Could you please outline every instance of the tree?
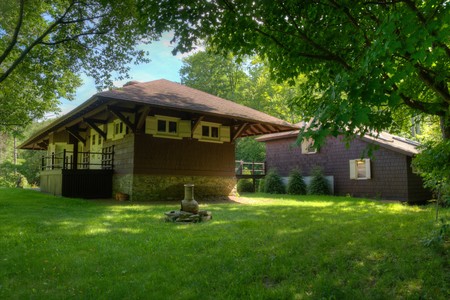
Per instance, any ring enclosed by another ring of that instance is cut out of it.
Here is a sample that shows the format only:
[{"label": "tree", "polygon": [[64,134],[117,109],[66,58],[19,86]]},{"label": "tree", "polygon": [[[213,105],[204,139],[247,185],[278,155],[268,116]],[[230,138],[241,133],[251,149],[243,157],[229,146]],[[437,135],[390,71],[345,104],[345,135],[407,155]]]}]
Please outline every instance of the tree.
[{"label": "tree", "polygon": [[[238,60],[231,53],[226,56],[216,55],[207,49],[207,51],[199,51],[183,59],[183,65],[180,70],[181,82],[186,85],[239,103],[267,113],[274,116],[293,122],[299,121],[299,117],[289,108],[289,101],[295,98],[302,91],[298,89],[290,86],[286,83],[278,83],[270,78],[269,71],[265,63],[257,57],[245,57],[245,59]],[[236,140],[236,159],[240,160],[260,162],[265,159],[265,146],[251,138],[244,138]]]},{"label": "tree", "polygon": [[135,0],[79,0],[54,0],[50,1],[32,0],[0,1],[1,16],[0,21],[0,131],[10,130],[11,127],[26,125],[32,120],[43,116],[45,112],[57,110],[58,99],[62,97],[71,99],[77,86],[81,83],[79,76],[81,71],[95,78],[96,83],[99,87],[111,86],[113,78],[111,73],[115,72],[119,78],[127,75],[126,63],[146,61],[144,52],[134,48],[137,44],[151,41],[159,37],[163,28],[138,26],[139,20]]},{"label": "tree", "polygon": [[158,3],[144,3],[141,9],[150,21],[171,24],[178,44],[174,52],[192,50],[199,38],[205,40],[218,52],[231,53],[240,56],[257,54],[269,63],[271,75],[279,81],[290,80],[292,84],[301,73],[307,74],[307,83],[302,85],[305,93],[294,102],[305,117],[314,117],[312,129],[304,135],[314,137],[318,145],[328,134],[337,135],[343,133],[348,136],[386,129],[393,125],[393,114],[399,110],[413,114],[435,115],[440,118],[443,139],[450,139],[450,94],[449,90],[450,66],[450,3],[446,0],[355,1],[341,0],[315,1],[296,1],[292,0],[276,1],[197,1],[182,5],[177,1],[166,0]]},{"label": "tree", "polygon": [[35,185],[39,185],[39,174],[41,166],[41,158],[44,153],[39,150],[18,150],[14,148],[15,144],[17,145],[23,142],[27,137],[40,130],[55,120],[50,119],[42,122],[34,122],[29,126],[25,128],[18,128],[7,133],[0,133],[0,185],[15,186],[20,177],[24,177],[28,183]]},{"label": "tree", "polygon": [[183,59],[183,64],[180,70],[181,83],[186,85],[220,97],[238,102],[240,96],[238,96],[239,91],[247,80],[247,75],[245,74],[243,66],[239,64],[231,54],[225,56],[214,55],[205,51],[200,51],[189,56]]}]

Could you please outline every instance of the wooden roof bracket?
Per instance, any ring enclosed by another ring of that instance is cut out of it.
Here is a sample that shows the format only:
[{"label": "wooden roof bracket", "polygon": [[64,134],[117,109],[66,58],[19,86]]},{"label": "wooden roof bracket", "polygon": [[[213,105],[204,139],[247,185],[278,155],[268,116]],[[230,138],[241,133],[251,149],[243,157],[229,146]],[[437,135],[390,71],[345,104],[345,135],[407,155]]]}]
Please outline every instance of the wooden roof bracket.
[{"label": "wooden roof bracket", "polygon": [[239,136],[244,130],[248,125],[248,123],[245,123],[241,125],[233,136],[232,135],[231,141],[234,141],[235,139],[239,137]]},{"label": "wooden roof bracket", "polygon": [[[108,106],[107,109],[111,112],[130,128],[133,133],[135,133],[136,129],[136,126],[127,118],[123,115],[121,111],[123,109],[111,106]],[[134,113],[134,110],[133,111]]]},{"label": "wooden roof bracket", "polygon": [[91,119],[89,119],[83,118],[83,121],[87,124],[93,129],[100,135],[101,135],[104,140],[105,138],[106,140],[107,136],[106,132],[100,129],[96,124],[97,123],[101,123],[105,124],[106,122],[106,121]]},{"label": "wooden roof bracket", "polygon": [[148,107],[145,107],[142,113],[138,116],[136,116],[136,120],[138,120],[136,124],[136,130],[140,131],[143,127],[145,123],[146,119],[146,118],[150,112],[151,111],[151,107],[147,106]]},{"label": "wooden roof bracket", "polygon": [[80,135],[78,131],[80,129],[73,127],[66,127],[66,131],[75,138],[79,141],[86,145],[86,139],[85,139]]},{"label": "wooden roof bracket", "polygon": [[204,116],[200,116],[195,122],[192,127],[191,133],[191,137],[192,137],[196,129],[197,129],[201,122],[204,118]]}]

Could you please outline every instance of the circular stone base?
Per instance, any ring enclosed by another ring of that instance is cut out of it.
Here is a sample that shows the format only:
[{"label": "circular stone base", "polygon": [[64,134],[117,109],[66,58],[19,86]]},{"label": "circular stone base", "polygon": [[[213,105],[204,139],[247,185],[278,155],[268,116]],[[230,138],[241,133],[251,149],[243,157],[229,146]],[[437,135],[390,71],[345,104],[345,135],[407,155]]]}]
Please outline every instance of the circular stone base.
[{"label": "circular stone base", "polygon": [[193,213],[180,210],[178,211],[173,211],[165,212],[164,214],[166,215],[165,220],[167,222],[193,223],[195,223],[207,221],[212,219],[212,215],[211,212],[207,211],[198,211],[198,213]]}]

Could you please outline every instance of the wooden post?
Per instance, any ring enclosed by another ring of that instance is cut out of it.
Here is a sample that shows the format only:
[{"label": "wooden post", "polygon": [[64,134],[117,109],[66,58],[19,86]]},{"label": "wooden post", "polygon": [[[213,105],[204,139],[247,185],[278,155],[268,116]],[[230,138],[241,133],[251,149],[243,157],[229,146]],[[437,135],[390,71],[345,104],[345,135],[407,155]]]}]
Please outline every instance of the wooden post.
[{"label": "wooden post", "polygon": [[65,169],[67,168],[66,151],[66,149],[63,149],[63,164],[62,168]]},{"label": "wooden post", "polygon": [[45,169],[45,157],[43,154],[41,162],[41,170],[44,171]]},{"label": "wooden post", "polygon": [[256,190],[256,182],[254,169],[255,163],[253,159],[252,164],[252,169],[251,173],[252,175],[253,191],[254,193]]},{"label": "wooden post", "polygon": [[73,164],[72,168],[73,170],[77,170],[78,168],[78,142],[76,142],[74,143],[73,160]]}]

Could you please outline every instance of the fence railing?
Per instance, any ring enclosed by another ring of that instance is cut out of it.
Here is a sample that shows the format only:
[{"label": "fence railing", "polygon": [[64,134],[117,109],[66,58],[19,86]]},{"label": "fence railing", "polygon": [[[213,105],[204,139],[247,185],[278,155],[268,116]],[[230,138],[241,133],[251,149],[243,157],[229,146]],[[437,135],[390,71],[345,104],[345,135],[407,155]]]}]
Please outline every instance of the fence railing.
[{"label": "fence railing", "polygon": [[236,175],[264,175],[266,174],[266,170],[265,163],[263,162],[245,162],[241,160],[242,161],[235,161],[235,171]]},{"label": "fence railing", "polygon": [[52,152],[51,155],[45,156],[42,157],[41,166],[41,170],[66,169],[113,169],[114,163],[114,146],[102,148],[102,152],[77,152],[64,150],[58,153]]}]

